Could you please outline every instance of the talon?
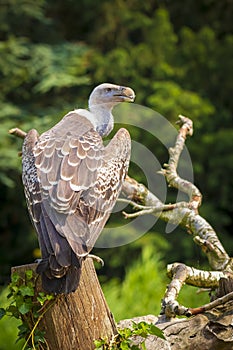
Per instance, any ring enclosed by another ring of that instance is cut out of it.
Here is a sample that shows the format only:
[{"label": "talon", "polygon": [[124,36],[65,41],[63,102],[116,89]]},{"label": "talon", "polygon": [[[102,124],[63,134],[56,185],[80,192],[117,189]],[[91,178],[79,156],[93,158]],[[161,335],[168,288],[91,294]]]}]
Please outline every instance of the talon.
[{"label": "talon", "polygon": [[104,265],[104,260],[98,256],[92,254],[88,254],[87,257],[87,258],[91,258],[91,259],[96,261],[96,262],[101,264],[102,268]]}]

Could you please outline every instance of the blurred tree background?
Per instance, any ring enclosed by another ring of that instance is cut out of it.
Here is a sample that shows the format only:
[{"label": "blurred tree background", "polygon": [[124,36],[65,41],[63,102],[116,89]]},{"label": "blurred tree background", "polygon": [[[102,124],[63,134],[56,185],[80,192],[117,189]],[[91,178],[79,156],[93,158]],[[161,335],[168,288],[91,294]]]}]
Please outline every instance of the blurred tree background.
[{"label": "blurred tree background", "polygon": [[[233,41],[232,24],[233,0],[200,0],[194,1],[150,0],[146,1],[134,0],[124,1],[64,0],[0,0],[0,199],[0,285],[5,286],[9,280],[11,266],[32,262],[38,255],[37,239],[27,214],[21,181],[21,161],[17,154],[23,142],[7,134],[10,128],[17,127],[27,130],[34,128],[41,132],[52,126],[69,110],[87,105],[87,96],[94,86],[107,81],[130,86],[137,92],[136,103],[153,108],[174,124],[178,114],[190,116],[194,122],[195,133],[187,145],[192,159],[196,183],[204,195],[201,213],[215,228],[229,253],[233,254],[233,242],[230,234],[233,228],[232,201],[233,134],[232,111],[232,73]],[[159,302],[166,285],[165,268],[167,263],[179,261],[201,267],[207,263],[191,239],[180,228],[168,235],[164,234],[164,223],[158,221],[151,231],[136,242],[122,247],[95,251],[106,260],[106,267],[98,272],[111,307],[117,319],[145,313],[159,313]],[[162,164],[167,158],[167,153],[149,137],[143,135],[145,145],[151,149]],[[134,302],[142,292],[144,300],[139,304]],[[142,135],[136,133],[133,138],[142,143]],[[136,177],[133,166],[129,175]]]}]

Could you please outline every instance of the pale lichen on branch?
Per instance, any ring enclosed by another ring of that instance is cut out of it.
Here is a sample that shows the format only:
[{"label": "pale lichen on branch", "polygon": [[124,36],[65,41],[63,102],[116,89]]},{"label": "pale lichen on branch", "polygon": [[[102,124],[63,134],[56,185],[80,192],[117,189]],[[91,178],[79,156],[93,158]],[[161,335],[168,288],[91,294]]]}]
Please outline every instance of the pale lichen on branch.
[{"label": "pale lichen on branch", "polygon": [[[178,123],[180,126],[174,147],[169,148],[169,158],[168,162],[160,172],[165,177],[169,187],[178,189],[188,195],[189,201],[170,204],[164,204],[152,193],[143,185],[138,183],[133,179],[127,177],[123,187],[123,193],[134,203],[134,207],[141,210],[128,214],[124,214],[126,218],[132,218],[149,213],[158,217],[162,220],[183,227],[188,233],[193,235],[194,242],[199,245],[207,257],[211,268],[218,271],[205,271],[199,270],[180,264],[168,265],[168,274],[172,280],[167,289],[163,300],[162,311],[168,318],[178,315],[191,315],[190,309],[179,304],[176,299],[182,287],[185,283],[204,288],[208,287],[215,288],[218,286],[220,280],[227,274],[233,272],[233,265],[232,260],[227,253],[221,243],[215,231],[207,221],[198,214],[198,209],[201,204],[202,199],[202,195],[198,188],[191,182],[181,178],[177,173],[177,168],[181,153],[184,149],[186,137],[193,135],[193,124],[190,119],[180,115]],[[140,208],[135,206],[138,201],[140,204]],[[199,310],[206,310],[204,308]]]}]

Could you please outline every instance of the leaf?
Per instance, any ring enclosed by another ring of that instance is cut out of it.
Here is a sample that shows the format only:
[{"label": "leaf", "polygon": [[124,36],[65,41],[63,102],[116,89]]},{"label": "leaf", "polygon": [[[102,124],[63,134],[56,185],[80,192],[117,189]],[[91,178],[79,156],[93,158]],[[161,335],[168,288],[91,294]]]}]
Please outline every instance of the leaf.
[{"label": "leaf", "polygon": [[146,350],[145,341],[144,341],[140,344],[142,349],[142,350]]},{"label": "leaf", "polygon": [[120,349],[123,350],[129,350],[130,349],[129,344],[127,340],[123,340],[120,345]]},{"label": "leaf", "polygon": [[96,339],[98,340],[94,340],[95,350],[101,350],[108,349],[104,346],[107,345],[106,340],[102,339]]},{"label": "leaf", "polygon": [[43,335],[43,334],[39,335],[35,335],[34,337],[34,341],[37,342],[45,343],[45,339]]},{"label": "leaf", "polygon": [[19,287],[19,291],[21,292],[22,296],[34,296],[34,288],[29,286],[23,285]]},{"label": "leaf", "polygon": [[21,338],[25,337],[25,336],[29,331],[29,330],[28,326],[24,323],[18,326],[19,331],[18,336],[18,340],[17,340],[18,342]]},{"label": "leaf", "polygon": [[163,338],[161,339],[166,339],[164,335],[162,330],[154,325],[155,324],[151,324],[150,327],[150,334],[155,335],[158,337]]},{"label": "leaf", "polygon": [[13,273],[11,277],[12,284],[15,284],[19,281],[20,277],[18,273]]},{"label": "leaf", "polygon": [[49,301],[54,299],[54,295],[50,294],[46,294],[42,292],[40,292],[37,298],[37,301],[42,305],[46,302],[44,301]]},{"label": "leaf", "polygon": [[31,280],[33,276],[33,271],[31,270],[27,270],[25,273],[26,278],[27,280]]},{"label": "leaf", "polygon": [[98,348],[103,345],[103,340],[94,340],[94,344],[96,347],[97,348]]},{"label": "leaf", "polygon": [[133,322],[133,331],[134,335],[138,335],[144,338],[147,338],[148,335],[154,335],[163,339],[166,339],[164,335],[162,330],[154,325],[155,324],[149,324],[143,321],[138,323]]},{"label": "leaf", "polygon": [[119,329],[118,331],[120,335],[124,338],[130,338],[128,337],[132,336],[132,331],[131,329],[126,327],[127,328]]},{"label": "leaf", "polygon": [[10,315],[16,317],[14,318],[19,318],[19,314],[18,309],[15,305],[10,305],[7,309],[7,311]]},{"label": "leaf", "polygon": [[19,288],[17,287],[19,286],[13,285],[11,286],[12,296],[18,293]]},{"label": "leaf", "polygon": [[31,310],[32,304],[31,302],[25,302],[21,304],[18,309],[20,313],[24,315],[25,314]]}]

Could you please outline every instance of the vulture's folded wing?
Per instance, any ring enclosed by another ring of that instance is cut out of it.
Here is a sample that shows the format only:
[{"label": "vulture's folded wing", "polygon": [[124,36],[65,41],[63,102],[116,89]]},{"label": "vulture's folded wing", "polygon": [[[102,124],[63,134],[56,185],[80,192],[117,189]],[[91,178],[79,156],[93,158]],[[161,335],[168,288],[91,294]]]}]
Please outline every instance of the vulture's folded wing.
[{"label": "vulture's folded wing", "polygon": [[[102,138],[93,128],[90,122],[75,114],[70,113],[68,117],[40,137],[34,149],[35,161],[42,194],[42,204],[45,216],[47,215],[58,233],[67,240],[74,253],[80,256],[85,256],[93,247],[110,214],[112,208],[117,198],[128,167],[130,152],[130,138],[128,133],[125,129],[121,129],[110,142],[107,147],[103,146]],[[60,243],[54,235],[50,238],[54,251],[58,254],[62,247],[58,247]],[[52,235],[54,230],[48,230]]]}]

